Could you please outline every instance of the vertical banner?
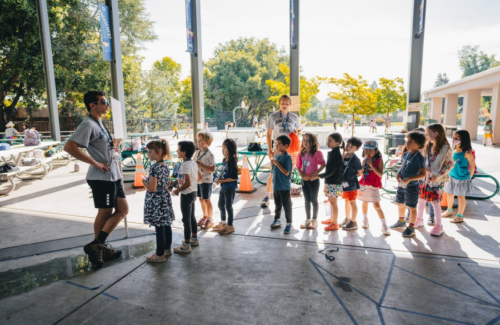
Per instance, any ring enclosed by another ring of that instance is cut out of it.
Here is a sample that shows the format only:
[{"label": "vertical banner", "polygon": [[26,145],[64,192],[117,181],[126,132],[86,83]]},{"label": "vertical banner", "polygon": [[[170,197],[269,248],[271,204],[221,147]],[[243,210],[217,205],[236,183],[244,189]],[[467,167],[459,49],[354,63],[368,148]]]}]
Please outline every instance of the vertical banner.
[{"label": "vertical banner", "polygon": [[425,0],[421,0],[420,6],[419,17],[419,24],[417,38],[420,37],[420,36],[424,29],[424,12]]},{"label": "vertical banner", "polygon": [[294,0],[290,0],[290,37],[291,37],[290,41],[292,46],[295,46],[295,31],[294,27],[295,23],[294,6]]},{"label": "vertical banner", "polygon": [[113,60],[112,52],[111,39],[111,35],[110,18],[109,7],[103,4],[99,3],[100,27],[101,25],[101,38],[103,53],[103,59],[109,61]]},{"label": "vertical banner", "polygon": [[186,25],[187,47],[187,52],[194,54],[194,36],[193,25],[192,4],[192,0],[185,0],[186,20]]}]

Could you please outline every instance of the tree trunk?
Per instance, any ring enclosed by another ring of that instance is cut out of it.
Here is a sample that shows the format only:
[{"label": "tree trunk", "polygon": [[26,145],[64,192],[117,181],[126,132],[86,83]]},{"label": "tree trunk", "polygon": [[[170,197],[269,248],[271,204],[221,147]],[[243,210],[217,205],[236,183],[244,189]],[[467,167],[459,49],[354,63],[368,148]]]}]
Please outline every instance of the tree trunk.
[{"label": "tree trunk", "polygon": [[352,138],[354,136],[355,120],[355,114],[353,113],[352,121],[351,134]]},{"label": "tree trunk", "polygon": [[388,131],[389,121],[388,123],[389,119],[389,115],[390,113],[389,108],[387,112],[386,122],[385,133],[389,132]]}]

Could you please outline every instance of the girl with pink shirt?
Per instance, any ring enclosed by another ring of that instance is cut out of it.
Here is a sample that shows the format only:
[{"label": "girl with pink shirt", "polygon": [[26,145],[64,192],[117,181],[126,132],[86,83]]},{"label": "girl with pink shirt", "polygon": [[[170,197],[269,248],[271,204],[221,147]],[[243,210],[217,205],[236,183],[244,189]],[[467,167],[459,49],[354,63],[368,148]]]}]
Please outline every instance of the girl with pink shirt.
[{"label": "girl with pink shirt", "polygon": [[[302,178],[302,185],[305,201],[306,218],[307,218],[301,226],[301,228],[315,229],[318,223],[317,220],[319,204],[318,203],[318,196],[320,185],[319,174],[325,167],[326,162],[325,162],[323,154],[319,149],[319,144],[316,136],[310,133],[305,133],[302,140],[301,149],[296,162],[296,166],[299,173]],[[313,214],[311,220],[311,206],[312,204]]]}]

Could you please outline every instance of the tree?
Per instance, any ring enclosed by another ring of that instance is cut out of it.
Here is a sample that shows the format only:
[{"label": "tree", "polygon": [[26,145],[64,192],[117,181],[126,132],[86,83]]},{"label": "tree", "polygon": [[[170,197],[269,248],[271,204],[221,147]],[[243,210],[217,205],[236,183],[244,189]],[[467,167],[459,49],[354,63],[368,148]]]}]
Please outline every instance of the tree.
[{"label": "tree", "polygon": [[145,93],[144,107],[146,107],[151,118],[171,118],[175,117],[179,105],[177,102],[177,98],[172,85],[175,83],[175,78],[169,72],[153,69],[149,71],[145,71],[143,76]]},{"label": "tree", "polygon": [[278,75],[278,65],[284,54],[278,50],[276,46],[267,39],[260,40],[253,38],[241,38],[219,45],[214,52],[214,57],[205,62],[204,77],[204,86],[206,99],[205,116],[213,116],[216,110],[231,111],[244,100],[248,109],[242,113],[237,122],[240,123],[255,115],[265,116],[268,111],[272,110],[273,102],[268,100],[271,95],[270,89],[265,80],[277,79]]},{"label": "tree", "polygon": [[446,73],[440,74],[442,73],[438,73],[437,79],[436,80],[434,84],[434,88],[444,85],[449,83],[449,78],[448,78]]},{"label": "tree", "polygon": [[[380,114],[386,114],[386,121],[390,120],[389,119],[389,114],[397,110],[401,110],[406,108],[407,96],[405,92],[403,78],[397,78],[393,79],[379,78],[379,87],[375,90],[374,94],[376,98],[376,112]],[[387,129],[388,124],[386,124]]]},{"label": "tree", "polygon": [[306,115],[305,115],[308,121],[313,121],[317,122],[319,119],[319,112],[317,107],[314,107],[307,111]]},{"label": "tree", "polygon": [[324,122],[327,118],[327,111],[325,106],[323,109],[322,118],[322,119]]},{"label": "tree", "polygon": [[[300,80],[300,115],[305,115],[312,106],[312,101],[315,95],[319,93],[319,87],[327,78],[316,77],[308,79],[301,75]],[[279,63],[279,71],[285,76],[284,81],[272,80],[267,80],[266,84],[270,87],[273,94],[269,99],[279,105],[279,99],[281,95],[289,93],[290,85],[290,70],[288,66],[283,63]]]},{"label": "tree", "polygon": [[[333,99],[342,100],[342,104],[339,105],[338,112],[348,114],[352,116],[352,122],[354,126],[356,115],[372,115],[376,109],[376,98],[373,93],[370,86],[367,81],[360,76],[357,79],[352,77],[348,74],[344,73],[343,78],[339,79],[333,78],[329,79],[328,83],[335,85],[339,88],[337,92],[331,92],[327,95]],[[354,127],[352,130],[352,136],[354,132]]]},{"label": "tree", "polygon": [[487,70],[493,66],[498,64],[494,55],[489,56],[482,51],[479,51],[479,46],[464,45],[462,49],[458,51],[459,65],[461,70],[463,71],[462,78]]}]

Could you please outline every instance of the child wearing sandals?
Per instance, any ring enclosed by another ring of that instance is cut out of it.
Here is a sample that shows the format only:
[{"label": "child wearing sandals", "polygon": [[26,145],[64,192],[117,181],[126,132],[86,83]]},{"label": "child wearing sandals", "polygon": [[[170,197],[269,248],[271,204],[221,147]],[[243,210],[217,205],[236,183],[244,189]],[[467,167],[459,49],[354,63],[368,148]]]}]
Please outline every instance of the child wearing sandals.
[{"label": "child wearing sandals", "polygon": [[465,196],[470,195],[473,190],[472,177],[474,176],[475,168],[475,161],[473,156],[470,135],[467,130],[458,130],[453,136],[453,144],[454,150],[453,159],[455,160],[455,164],[453,168],[449,173],[450,178],[448,183],[445,186],[445,191],[448,196],[448,208],[442,217],[449,217],[453,216],[453,206],[455,194],[458,198],[459,203],[458,210],[458,214],[449,221],[453,223],[463,223],[463,215],[466,205]]},{"label": "child wearing sandals", "polygon": [[372,140],[367,140],[362,147],[363,151],[363,158],[365,158],[363,162],[363,175],[360,180],[360,188],[358,191],[358,198],[362,203],[363,222],[362,227],[366,229],[369,228],[368,213],[368,204],[372,203],[377,213],[382,224],[382,233],[385,235],[390,235],[390,230],[386,223],[385,215],[380,206],[381,197],[379,191],[382,186],[382,179],[384,167],[384,163],[376,141]]},{"label": "child wearing sandals", "polygon": [[198,225],[201,229],[210,229],[213,225],[212,217],[213,211],[213,207],[211,201],[213,174],[215,171],[215,159],[213,154],[209,148],[213,140],[213,137],[211,133],[207,131],[200,131],[197,136],[197,143],[199,148],[194,155],[194,159],[198,167],[199,174],[198,176],[197,195],[199,199],[204,217],[199,220]]},{"label": "child wearing sandals", "polygon": [[343,193],[342,197],[345,201],[346,219],[342,222],[341,226],[343,230],[357,230],[357,224],[356,219],[358,210],[356,200],[359,187],[360,189],[358,177],[362,175],[362,167],[360,159],[356,156],[355,152],[362,146],[362,140],[356,137],[352,137],[347,140],[343,161],[342,183],[343,189]]},{"label": "child wearing sandals", "polygon": [[[317,228],[318,204],[318,195],[320,186],[320,182],[318,174],[325,168],[325,162],[323,154],[319,149],[319,144],[315,135],[311,133],[305,133],[303,136],[300,153],[298,155],[296,164],[297,170],[302,179],[303,192],[305,201],[306,219],[304,223],[299,227],[304,228],[313,229]],[[311,217],[311,204],[312,206],[312,220]]]},{"label": "child wearing sandals", "polygon": [[326,171],[318,176],[325,179],[325,186],[324,190],[330,204],[331,212],[331,218],[320,223],[327,224],[325,231],[339,230],[338,219],[338,211],[337,198],[343,196],[343,188],[341,183],[343,160],[343,156],[340,150],[345,148],[345,146],[340,133],[335,132],[329,135],[327,145],[331,150],[328,154],[327,158]]},{"label": "child wearing sandals", "polygon": [[433,228],[429,233],[434,236],[440,236],[443,232],[442,220],[440,203],[442,198],[444,183],[449,180],[448,174],[454,165],[452,150],[447,140],[444,128],[441,124],[432,124],[427,127],[425,134],[427,141],[423,154],[425,159],[425,167],[427,171],[425,178],[420,181],[419,198],[417,212],[417,220],[415,227],[423,226],[423,215],[426,203],[429,202],[434,211],[435,223]]},{"label": "child wearing sandals", "polygon": [[170,194],[167,189],[170,178],[169,167],[165,164],[164,159],[171,160],[171,154],[169,146],[165,139],[160,140],[153,140],[147,144],[148,152],[148,156],[151,161],[157,161],[151,166],[148,178],[144,177],[142,182],[147,191],[145,196],[144,213],[144,222],[155,227],[157,247],[156,252],[146,258],[147,262],[157,263],[166,262],[166,256],[171,256],[172,231],[171,224],[175,217]]},{"label": "child wearing sandals", "polygon": [[[217,231],[221,234],[228,234],[235,231],[233,224],[233,204],[235,196],[235,192],[237,187],[238,173],[238,168],[237,163],[238,159],[237,150],[237,145],[234,139],[228,138],[222,143],[222,152],[224,157],[222,166],[219,170],[216,183],[221,186],[219,197],[218,206],[220,211],[221,221],[218,225],[212,227],[212,231]],[[226,212],[228,217],[226,222]]]}]

